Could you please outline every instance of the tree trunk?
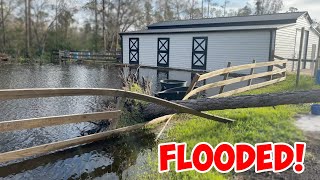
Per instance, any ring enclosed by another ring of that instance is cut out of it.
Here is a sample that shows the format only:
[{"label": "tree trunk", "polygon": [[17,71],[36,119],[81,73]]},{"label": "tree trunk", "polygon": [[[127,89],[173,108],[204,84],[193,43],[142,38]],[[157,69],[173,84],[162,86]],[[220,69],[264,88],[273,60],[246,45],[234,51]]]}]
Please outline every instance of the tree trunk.
[{"label": "tree trunk", "polygon": [[105,27],[105,0],[102,0],[102,9],[103,7],[102,14],[103,28],[103,49],[104,47],[103,52],[105,53],[107,48],[106,47],[106,42]]},{"label": "tree trunk", "polygon": [[94,37],[95,49],[96,53],[98,50],[98,9],[97,9],[98,7],[97,0],[95,0],[95,33]]},{"label": "tree trunk", "polygon": [[1,0],[1,18],[2,34],[2,43],[3,45],[2,50],[4,51],[6,47],[6,30],[5,26],[4,13],[4,4],[3,0]]},{"label": "tree trunk", "polygon": [[204,0],[202,0],[202,8],[201,6],[202,10],[202,18],[204,18]]},{"label": "tree trunk", "polygon": [[[320,102],[320,90],[313,90],[309,91],[304,91],[288,92],[271,94],[249,95],[240,96],[236,96],[221,98],[216,98],[208,99],[210,98],[199,99],[195,99],[183,101],[173,101],[179,104],[192,108],[199,111],[219,110],[230,109],[244,108],[263,107],[267,107],[281,105],[294,104],[313,103]],[[155,104],[146,104],[142,109],[142,113],[145,119],[153,119],[165,115],[177,113],[177,111],[173,109],[169,109]]]},{"label": "tree trunk", "polygon": [[115,50],[116,52],[118,49],[119,36],[120,30],[120,12],[121,4],[121,0],[118,0],[117,15],[117,27],[116,27],[117,29],[116,34],[117,32],[116,36],[116,40],[115,44],[116,42],[115,47],[116,45]]},{"label": "tree trunk", "polygon": [[29,46],[29,57],[31,57],[30,47],[31,47],[32,36],[31,31],[32,33],[31,28],[32,19],[31,14],[31,0],[28,0],[28,32],[29,42],[28,40]]},{"label": "tree trunk", "polygon": [[26,58],[28,58],[29,57],[30,45],[29,29],[28,26],[29,28],[28,24],[29,26],[28,20],[29,22],[28,13],[28,0],[25,0],[25,38],[26,48],[25,46],[26,50]]}]

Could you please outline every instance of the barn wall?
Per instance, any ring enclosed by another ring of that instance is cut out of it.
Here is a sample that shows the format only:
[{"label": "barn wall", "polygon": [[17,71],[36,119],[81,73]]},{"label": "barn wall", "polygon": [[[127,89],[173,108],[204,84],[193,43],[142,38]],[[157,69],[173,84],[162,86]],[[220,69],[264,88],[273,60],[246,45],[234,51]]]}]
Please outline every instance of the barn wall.
[{"label": "barn wall", "polygon": [[[309,38],[307,55],[307,59],[311,59],[312,57],[312,45],[316,45],[316,55],[317,53],[319,37],[311,28],[311,24],[305,16],[302,16],[298,19],[296,24],[288,27],[277,30],[276,37],[276,44],[275,55],[286,58],[293,59],[297,59],[299,54],[297,50],[299,49],[300,43],[300,31],[302,27],[305,27],[305,30],[309,31]],[[288,67],[288,70],[295,70],[297,66],[297,63],[290,62],[287,67]],[[309,63],[308,62],[306,68],[310,68],[313,64]]]},{"label": "barn wall", "polygon": [[256,31],[240,31],[220,32],[198,33],[164,34],[159,35],[157,34],[131,35],[123,35],[123,63],[129,63],[129,38],[139,38],[140,50],[140,55],[139,57],[141,65],[153,66],[157,66],[157,38],[170,38],[169,67],[174,68],[191,69],[192,59],[192,45],[193,37],[208,37],[207,67],[207,71],[220,69],[226,67],[228,61],[232,62],[232,65],[238,65],[251,63],[254,58],[258,62],[269,61],[270,41],[270,30],[258,30]]}]

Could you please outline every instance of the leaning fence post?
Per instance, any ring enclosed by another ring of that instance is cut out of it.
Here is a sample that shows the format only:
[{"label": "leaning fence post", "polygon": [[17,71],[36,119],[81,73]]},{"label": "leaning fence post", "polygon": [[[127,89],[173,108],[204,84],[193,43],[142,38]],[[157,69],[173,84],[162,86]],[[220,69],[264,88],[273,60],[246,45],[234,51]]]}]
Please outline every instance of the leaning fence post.
[{"label": "leaning fence post", "polygon": [[197,83],[200,77],[201,76],[197,73],[196,73],[192,80],[186,93],[186,96],[188,94],[193,90]]},{"label": "leaning fence post", "polygon": [[304,32],[305,28],[303,27],[301,30],[300,45],[299,50],[298,65],[297,69],[296,84],[296,88],[299,84],[300,79],[301,65],[302,51],[303,45],[304,41],[303,43],[304,36]]},{"label": "leaning fence post", "polygon": [[[252,84],[253,79],[251,79],[248,81],[248,85],[246,86],[251,86]],[[254,73],[254,68],[251,68],[250,73],[250,75],[253,75]],[[254,61],[251,63],[255,64],[256,62],[256,60],[252,60]]]},{"label": "leaning fence post", "polygon": [[314,77],[318,76],[317,75],[317,74],[319,67],[320,57],[318,57],[315,62],[314,71]]},{"label": "leaning fence post", "polygon": [[[224,80],[223,78],[224,81],[228,79],[230,73],[229,72],[224,75]],[[225,86],[226,85],[222,86],[221,87],[219,93],[219,94],[223,93]],[[231,62],[229,62],[228,61],[227,68],[231,67]]]}]

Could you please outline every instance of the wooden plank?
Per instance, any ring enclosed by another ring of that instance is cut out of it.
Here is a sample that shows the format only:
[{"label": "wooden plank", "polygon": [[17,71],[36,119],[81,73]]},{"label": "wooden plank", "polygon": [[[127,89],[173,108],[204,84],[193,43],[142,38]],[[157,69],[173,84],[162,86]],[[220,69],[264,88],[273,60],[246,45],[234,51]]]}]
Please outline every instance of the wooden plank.
[{"label": "wooden plank", "polygon": [[115,135],[119,135],[125,132],[128,132],[136,130],[141,128],[145,126],[147,124],[143,123],[139,124],[114,130],[109,131],[95,134],[66,140],[42,145],[24,149],[18,150],[2,153],[0,155],[0,163],[3,162],[8,162],[8,161],[20,159],[32,156],[39,155],[51,152],[84,144],[92,143],[93,142],[106,139],[107,138]]},{"label": "wooden plank", "polygon": [[[320,57],[317,58],[315,64],[316,62],[314,72],[314,77],[317,77],[317,74],[319,69]],[[320,41],[320,40],[319,39],[319,41]],[[320,53],[320,52],[319,51],[319,53]]]},{"label": "wooden plank", "polygon": [[209,97],[210,98],[216,98],[225,97],[240,93],[250,90],[256,89],[259,88],[277,83],[285,80],[286,78],[287,77],[283,77],[281,78],[276,79],[269,81],[260,83],[249,86],[248,86],[234,90],[230,91],[224,93]]},{"label": "wooden plank", "polygon": [[227,85],[244,81],[251,79],[263,77],[275,74],[279,74],[284,72],[287,70],[279,69],[278,70],[270,71],[262,73],[250,75],[239,77],[223,81],[221,81],[205,85],[191,91],[186,97],[188,98],[198,93],[209,89],[212,88],[218,87],[223,85]]},{"label": "wooden plank", "polygon": [[186,93],[187,94],[192,91],[195,87],[200,77],[201,76],[197,73],[196,73],[192,80]]},{"label": "wooden plank", "polygon": [[278,60],[276,61],[272,61],[264,62],[253,64],[248,64],[236,66],[231,67],[214,71],[204,74],[200,76],[199,81],[203,80],[220,75],[230,72],[238,71],[247,69],[252,68],[256,68],[263,67],[267,66],[274,65],[282,64],[286,62],[285,60]]},{"label": "wooden plank", "polygon": [[203,73],[208,71],[203,70],[187,69],[178,68],[162,67],[157,67],[144,65],[138,64],[131,64],[115,63],[110,63],[110,65],[112,65],[120,67],[125,67],[144,68],[154,69],[161,70],[173,70],[177,71],[192,72]]},{"label": "wooden plank", "polygon": [[281,56],[274,55],[274,58],[281,60],[285,60],[287,58],[279,57]]},{"label": "wooden plank", "polygon": [[114,96],[119,96],[127,98],[131,98],[153,103],[169,108],[174,109],[180,113],[186,113],[205,118],[221,122],[233,122],[233,120],[226,121],[226,119],[221,117],[208,114],[200,112],[182,105],[152,96],[122,90],[118,89],[100,88],[85,88],[81,89],[71,88],[37,88],[33,89],[18,89],[0,90],[0,100],[16,99],[33,98],[46,97],[69,96],[111,96],[116,97]]},{"label": "wooden plank", "polygon": [[[252,84],[253,79],[249,79],[248,84],[247,86],[251,86]],[[250,73],[250,75],[253,75],[254,73],[254,68],[251,68]],[[253,62],[253,64],[256,63],[256,60],[253,60],[252,64]]]},{"label": "wooden plank", "polygon": [[[229,76],[230,73],[226,73],[224,76],[223,80],[227,80]],[[219,94],[223,93],[225,86],[221,86],[220,89]],[[231,62],[228,62],[227,66],[228,67],[226,68],[231,67]]]},{"label": "wooden plank", "polygon": [[302,53],[302,52],[304,41],[303,42],[304,38],[304,32],[305,28],[303,27],[301,30],[300,44],[299,51],[298,64],[297,71],[296,82],[296,86],[298,86],[300,81],[301,63]]},{"label": "wooden plank", "polygon": [[0,122],[0,132],[14,131],[17,130],[29,129],[43,127],[60,125],[65,124],[84,122],[90,121],[94,121],[106,119],[112,119],[120,117],[121,111],[117,110],[118,111],[110,111],[93,113],[81,114],[68,115],[60,116],[56,116],[40,118],[25,119],[19,120],[6,121]]},{"label": "wooden plank", "polygon": [[[301,59],[301,62],[313,62],[313,60],[309,59]],[[286,60],[290,61],[295,62],[299,61],[299,59],[290,59],[290,58]]]},{"label": "wooden plank", "polygon": [[287,70],[287,63],[285,63],[284,62],[283,67],[282,69],[286,70],[286,71],[281,74],[283,75],[281,76],[286,77]]}]

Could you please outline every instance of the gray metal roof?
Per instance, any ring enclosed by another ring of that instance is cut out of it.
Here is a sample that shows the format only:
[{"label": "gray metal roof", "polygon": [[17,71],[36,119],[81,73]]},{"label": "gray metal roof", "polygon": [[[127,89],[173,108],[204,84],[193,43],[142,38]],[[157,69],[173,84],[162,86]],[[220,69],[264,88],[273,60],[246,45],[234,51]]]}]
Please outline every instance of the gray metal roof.
[{"label": "gray metal roof", "polygon": [[130,35],[149,34],[164,34],[183,33],[198,33],[203,32],[201,33],[210,32],[228,31],[232,31],[251,30],[259,30],[278,29],[283,28],[285,27],[294,25],[294,23],[290,24],[282,24],[264,25],[244,26],[232,26],[218,27],[214,27],[194,28],[187,28],[167,29],[148,29],[135,31],[123,32],[119,34],[124,35]]},{"label": "gray metal roof", "polygon": [[185,20],[165,21],[152,24],[148,26],[148,29],[163,29],[186,28],[209,27],[237,26],[260,25],[283,24],[295,23],[297,19],[301,16],[305,14],[307,14],[307,12],[296,12],[292,13],[283,13],[264,15],[256,15],[237,17],[239,16],[231,17],[209,18],[201,19]]}]

